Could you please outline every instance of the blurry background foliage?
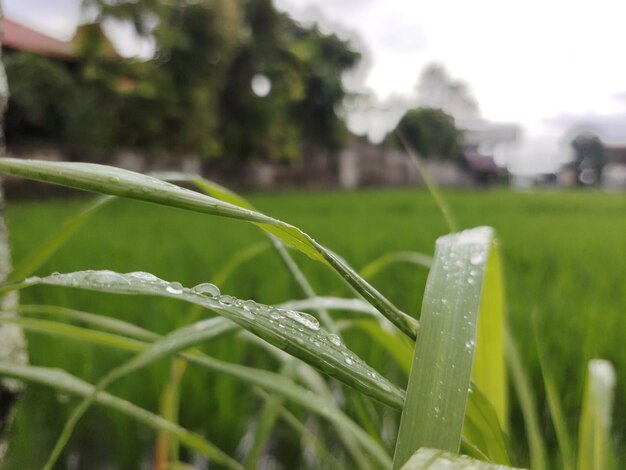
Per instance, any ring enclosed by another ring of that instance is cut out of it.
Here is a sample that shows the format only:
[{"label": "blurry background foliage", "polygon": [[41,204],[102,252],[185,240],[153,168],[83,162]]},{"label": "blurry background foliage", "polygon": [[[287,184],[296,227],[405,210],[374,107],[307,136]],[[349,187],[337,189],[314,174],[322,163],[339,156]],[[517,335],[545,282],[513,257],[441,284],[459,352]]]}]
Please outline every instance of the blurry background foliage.
[{"label": "blurry background foliage", "polygon": [[[301,146],[317,146],[329,151],[336,150],[349,134],[335,111],[346,94],[341,81],[342,73],[358,63],[361,55],[336,36],[321,33],[316,27],[304,27],[274,8],[270,0],[216,0],[192,2],[162,2],[151,0],[108,2],[101,0],[87,0],[86,7],[96,13],[94,23],[81,26],[77,32],[78,59],[64,62],[23,52],[7,53],[6,68],[12,95],[7,121],[7,139],[54,141],[76,151],[108,151],[114,148],[142,149],[151,152],[191,153],[207,158],[259,159],[269,161],[295,160],[301,152]],[[138,33],[152,38],[156,52],[150,60],[125,59],[118,57],[107,38],[101,32],[99,24],[109,18],[131,21]],[[256,78],[269,84],[267,93],[256,93],[251,85]]]}]

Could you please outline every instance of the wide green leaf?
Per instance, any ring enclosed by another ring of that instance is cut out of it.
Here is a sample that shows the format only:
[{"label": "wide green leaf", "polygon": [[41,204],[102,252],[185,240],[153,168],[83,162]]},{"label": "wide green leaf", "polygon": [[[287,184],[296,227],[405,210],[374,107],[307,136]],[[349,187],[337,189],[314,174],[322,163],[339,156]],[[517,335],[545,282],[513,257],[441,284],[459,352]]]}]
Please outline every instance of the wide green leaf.
[{"label": "wide green leaf", "polygon": [[145,201],[202,213],[228,217],[251,222],[312,258],[329,265],[349,284],[402,331],[414,339],[420,324],[414,319],[398,309],[391,302],[360,276],[342,259],[296,227],[258,212],[174,185],[156,178],[118,168],[88,163],[56,162],[0,158],[0,171],[19,176],[95,192]]},{"label": "wide green leaf", "polygon": [[501,470],[513,470],[513,467],[488,463],[465,456],[430,448],[421,448],[413,454],[410,458],[401,468],[401,470]]},{"label": "wide green leaf", "polygon": [[[490,285],[484,278],[494,272],[488,268],[488,259],[499,256],[493,248],[493,229],[483,227],[441,237],[437,242],[433,266],[429,275],[423,302],[421,318],[422,329],[416,343],[415,353],[394,458],[394,468],[399,469],[419,447],[430,447],[457,453],[460,444],[477,337],[477,323],[489,323],[489,319],[479,318],[479,314],[485,287]],[[491,352],[503,359],[502,351],[495,350]],[[494,311],[486,311],[486,317]]]}]

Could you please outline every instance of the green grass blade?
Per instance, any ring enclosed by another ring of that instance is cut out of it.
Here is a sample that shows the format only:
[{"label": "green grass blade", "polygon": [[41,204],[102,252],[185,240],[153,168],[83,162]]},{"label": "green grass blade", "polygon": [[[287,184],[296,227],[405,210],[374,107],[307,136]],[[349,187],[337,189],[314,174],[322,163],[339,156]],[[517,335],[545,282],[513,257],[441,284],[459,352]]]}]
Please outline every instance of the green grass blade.
[{"label": "green grass blade", "polygon": [[139,340],[106,332],[85,328],[75,326],[64,323],[47,320],[19,317],[10,317],[0,316],[0,324],[15,324],[20,326],[26,330],[66,338],[74,339],[83,342],[135,352],[141,352],[145,347],[145,343]]},{"label": "green grass blade", "polygon": [[105,196],[97,199],[77,214],[72,217],[68,220],[45,240],[28,253],[20,262],[15,265],[7,280],[12,281],[23,279],[32,274],[53,254],[92,216],[99,210],[114,199],[111,197]]},{"label": "green grass blade", "polygon": [[496,411],[492,404],[476,385],[472,384],[467,403],[465,419],[463,426],[463,437],[467,443],[471,444],[481,452],[486,460],[496,463],[510,466],[511,462],[508,452],[505,434],[501,427]]},{"label": "green grass blade", "polygon": [[530,467],[534,470],[543,470],[548,468],[547,463],[546,450],[539,423],[539,418],[531,382],[519,356],[515,343],[511,335],[505,330],[506,355],[514,390],[518,397],[524,419],[528,444],[530,452]]},{"label": "green grass blade", "polygon": [[[131,403],[105,392],[101,392],[96,399],[99,404],[127,415],[155,429],[170,433],[175,436],[188,447],[201,453],[211,460],[234,469],[242,469],[243,467],[213,444],[201,436],[185,429]],[[62,370],[31,366],[18,366],[4,363],[0,363],[0,374],[51,387],[63,392],[85,397],[91,395],[95,389],[92,385],[77,378]]]},{"label": "green grass blade", "polygon": [[427,268],[431,267],[433,261],[431,257],[422,253],[409,251],[399,251],[385,254],[367,264],[366,266],[359,270],[361,276],[366,279],[370,279],[389,267],[398,263],[406,263],[413,264]]},{"label": "green grass blade", "polygon": [[421,318],[422,329],[417,341],[394,458],[394,468],[399,469],[419,447],[431,447],[457,453],[459,449],[473,362],[482,291],[483,287],[489,284],[483,279],[492,272],[488,268],[488,260],[498,255],[493,249],[493,230],[484,227],[442,237],[437,240],[434,263],[429,275],[423,302]]},{"label": "green grass blade", "polygon": [[616,382],[615,370],[609,361],[598,359],[594,359],[588,362],[588,370],[584,397],[579,428],[578,455],[577,470],[605,470],[613,468],[615,464],[612,445],[612,421],[613,405]]},{"label": "green grass blade", "polygon": [[532,316],[533,326],[533,331],[537,346],[538,359],[542,376],[551,418],[553,423],[562,459],[562,464],[563,470],[573,470],[575,467],[576,454],[569,433],[561,400],[556,383],[548,366],[546,355],[539,338],[535,312],[534,311]]},{"label": "green grass blade", "polygon": [[23,316],[43,315],[60,317],[81,322],[92,327],[99,328],[116,333],[123,336],[148,341],[153,341],[159,338],[158,334],[130,323],[103,315],[99,315],[58,306],[46,305],[27,305],[23,304],[18,307],[18,312]]},{"label": "green grass blade", "polygon": [[465,456],[430,448],[421,448],[413,454],[407,462],[401,468],[401,470],[437,470],[441,469],[452,470],[501,470],[514,469],[511,467],[487,463]]},{"label": "green grass blade", "polygon": [[[502,429],[507,432],[508,416],[508,407],[506,365],[504,341],[505,336],[504,327],[504,287],[499,247],[497,242],[493,242],[489,250],[481,294],[477,329],[476,346],[472,371],[472,379],[486,398],[493,406]],[[470,258],[470,265],[480,262],[479,258]]]},{"label": "green grass blade", "polygon": [[381,376],[345,347],[342,342],[322,329],[314,318],[306,314],[289,310],[278,309],[250,301],[241,301],[230,296],[216,294],[216,286],[203,284],[190,289],[185,288],[178,283],[166,282],[150,274],[141,272],[124,274],[107,271],[82,271],[68,274],[58,274],[42,278],[32,278],[27,281],[26,285],[41,284],[71,287],[121,294],[147,294],[183,300],[215,311],[276,346],[314,366],[352,387],[392,407],[401,408],[404,398],[403,391]]},{"label": "green grass blade", "polygon": [[443,197],[436,183],[431,178],[421,159],[418,155],[416,150],[411,146],[406,138],[401,132],[397,132],[396,134],[409,155],[416,168],[422,177],[427,188],[441,212],[451,232],[456,232],[458,229],[458,225],[452,211]]},{"label": "green grass blade", "polygon": [[351,286],[408,336],[415,338],[419,324],[416,320],[402,312],[372,286],[360,276],[342,259],[296,227],[260,213],[144,175],[113,167],[87,163],[53,162],[0,158],[0,171],[19,176],[95,192],[145,201],[202,213],[227,217],[251,222],[312,258],[329,265]]}]

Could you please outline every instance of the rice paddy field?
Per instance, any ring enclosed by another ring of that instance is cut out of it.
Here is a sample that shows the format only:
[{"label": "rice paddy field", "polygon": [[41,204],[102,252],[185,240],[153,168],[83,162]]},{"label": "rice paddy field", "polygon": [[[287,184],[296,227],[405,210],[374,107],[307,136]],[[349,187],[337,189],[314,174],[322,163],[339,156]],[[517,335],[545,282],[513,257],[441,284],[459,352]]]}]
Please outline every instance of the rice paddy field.
[{"label": "rice paddy field", "polygon": [[[496,228],[504,260],[508,321],[530,377],[549,449],[556,447],[537,358],[538,347],[544,352],[561,397],[571,434],[575,436],[587,360],[597,357],[611,360],[618,372],[613,430],[618,454],[623,459],[626,423],[626,195],[586,191],[521,193],[495,191],[444,193],[462,229],[486,224]],[[143,271],[190,286],[225,275],[224,269],[238,252],[259,243],[259,254],[237,267],[219,284],[222,292],[271,304],[304,297],[260,231],[248,224],[143,203],[119,200],[97,213],[37,272],[41,274],[89,269],[109,269],[122,272]],[[247,195],[259,210],[296,225],[345,258],[356,269],[389,252],[409,250],[432,255],[436,238],[449,230],[427,191],[405,189],[350,192],[289,192]],[[188,373],[183,384],[180,423],[202,434],[233,456],[242,450],[250,419],[263,404],[245,393],[246,385],[206,372]],[[81,465],[116,462],[122,469],[145,466],[155,439],[152,430],[96,406],[81,421],[66,453]],[[108,295],[39,285],[22,291],[22,302],[60,305],[121,318],[162,334],[195,318],[186,305],[172,300]],[[31,385],[24,396],[15,423],[7,468],[36,468],[43,463],[75,399]],[[86,204],[87,198],[39,202],[8,201],[7,219],[15,261],[20,259],[56,227]],[[128,355],[29,332],[31,363],[65,369],[93,383]],[[395,264],[371,279],[372,284],[403,310],[418,317],[428,270],[417,265]],[[166,361],[114,384],[111,391],[155,412],[169,369]],[[276,360],[231,336],[216,340],[205,348],[213,357],[276,370]],[[348,295],[348,288],[321,265],[293,253],[319,295]],[[382,373],[394,374],[385,355],[356,333],[346,337],[347,345]],[[511,417],[514,451],[522,464],[527,463],[522,416],[515,411]],[[276,428],[272,442],[279,446],[283,464],[288,466],[295,447],[287,429]],[[348,406],[350,413],[360,413],[370,405]],[[558,465],[558,456],[551,454],[551,463]]]}]

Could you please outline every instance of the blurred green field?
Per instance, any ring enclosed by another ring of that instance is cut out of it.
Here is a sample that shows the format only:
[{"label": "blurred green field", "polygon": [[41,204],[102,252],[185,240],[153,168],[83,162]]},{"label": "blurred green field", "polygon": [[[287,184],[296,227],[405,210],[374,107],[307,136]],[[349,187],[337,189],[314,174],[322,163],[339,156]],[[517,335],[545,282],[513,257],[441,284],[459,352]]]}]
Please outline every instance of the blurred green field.
[{"label": "blurred green field", "polygon": [[[515,193],[499,190],[479,192],[449,192],[445,194],[463,229],[479,225],[494,226],[499,236],[505,265],[509,322],[532,377],[542,419],[550,423],[537,362],[537,340],[548,356],[572,432],[576,429],[586,361],[597,356],[613,361],[618,375],[615,422],[617,440],[624,445],[626,406],[626,349],[622,345],[626,322],[626,195],[589,192],[545,193]],[[39,274],[87,269],[110,269],[123,272],[141,270],[188,285],[210,280],[238,250],[265,239],[255,227],[244,223],[136,202],[116,201],[89,221],[61,250],[39,270]],[[448,231],[428,192],[414,190],[378,190],[347,193],[292,192],[249,195],[253,203],[262,211],[296,225],[347,259],[357,269],[387,252],[409,250],[432,254],[436,238]],[[248,399],[243,386],[203,371],[187,377],[183,391],[182,424],[207,436],[227,452],[235,455],[251,414],[261,406],[260,400]],[[123,318],[162,333],[188,320],[186,305],[160,299],[115,296],[50,287],[35,287],[22,291],[22,302],[62,305]],[[42,388],[30,386],[19,411],[7,468],[36,468],[56,438],[73,401]],[[136,468],[144,457],[139,449],[151,449],[154,433],[116,415],[106,416],[97,406],[81,422],[69,450],[81,448],[83,462],[104,461],[116,457],[122,468]],[[221,288],[224,293],[272,304],[303,296],[270,248],[235,272]],[[15,260],[19,260],[52,229],[85,204],[84,199],[38,203],[9,201],[7,218]],[[30,351],[33,364],[62,367],[93,382],[125,355],[30,333]],[[416,266],[397,265],[374,278],[371,282],[404,311],[418,316],[427,270]],[[168,371],[164,364],[117,383],[111,390],[149,409],[157,410],[159,393]],[[274,360],[230,337],[216,341],[206,349],[210,354],[230,361],[276,367]],[[325,267],[294,253],[319,294],[349,294],[347,288]],[[386,358],[355,334],[347,338],[348,345],[384,374],[389,368]],[[512,415],[514,435],[523,435],[523,424],[518,413]],[[538,336],[533,335],[532,316],[537,320]],[[524,463],[524,446],[515,449]]]}]

